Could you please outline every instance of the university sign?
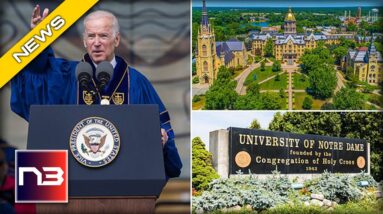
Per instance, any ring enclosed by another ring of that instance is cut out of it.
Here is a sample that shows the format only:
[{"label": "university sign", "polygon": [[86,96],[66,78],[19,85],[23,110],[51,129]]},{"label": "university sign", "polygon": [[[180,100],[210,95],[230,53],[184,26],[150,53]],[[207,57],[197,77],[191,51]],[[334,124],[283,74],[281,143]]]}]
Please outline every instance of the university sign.
[{"label": "university sign", "polygon": [[228,134],[229,140],[229,170],[230,174],[235,174],[240,170],[244,173],[265,174],[270,173],[276,169],[284,174],[321,173],[326,170],[335,173],[358,173],[362,171],[368,172],[368,146],[365,140],[357,139],[351,139],[316,135],[298,134],[283,132],[249,129],[231,127]]}]

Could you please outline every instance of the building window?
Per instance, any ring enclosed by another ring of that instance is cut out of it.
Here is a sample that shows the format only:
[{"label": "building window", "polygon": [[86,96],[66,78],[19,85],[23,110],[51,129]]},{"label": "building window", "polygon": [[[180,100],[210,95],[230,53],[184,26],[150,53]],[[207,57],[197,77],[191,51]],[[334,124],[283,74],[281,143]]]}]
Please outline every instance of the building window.
[{"label": "building window", "polygon": [[208,62],[204,61],[203,66],[203,68],[204,72],[208,72]]},{"label": "building window", "polygon": [[202,54],[203,56],[207,56],[207,50],[206,45],[202,45]]}]

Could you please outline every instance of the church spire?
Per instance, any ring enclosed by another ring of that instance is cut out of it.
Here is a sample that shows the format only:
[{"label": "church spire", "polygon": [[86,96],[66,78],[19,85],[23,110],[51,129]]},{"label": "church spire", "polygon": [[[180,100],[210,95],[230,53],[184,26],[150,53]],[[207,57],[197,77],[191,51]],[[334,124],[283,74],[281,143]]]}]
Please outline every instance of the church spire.
[{"label": "church spire", "polygon": [[202,26],[206,26],[206,28],[209,24],[208,21],[207,10],[206,6],[206,2],[207,1],[203,0],[202,16],[202,18],[201,22]]}]

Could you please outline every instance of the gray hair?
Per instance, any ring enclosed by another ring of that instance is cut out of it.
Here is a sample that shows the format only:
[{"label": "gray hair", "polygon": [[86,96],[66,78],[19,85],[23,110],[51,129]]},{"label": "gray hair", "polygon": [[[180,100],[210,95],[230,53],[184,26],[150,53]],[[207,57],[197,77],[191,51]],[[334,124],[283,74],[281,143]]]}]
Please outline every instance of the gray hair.
[{"label": "gray hair", "polygon": [[[112,19],[112,24],[113,36],[117,36],[116,35],[119,31],[120,28],[119,25],[118,21],[114,14],[111,13],[107,11],[102,10],[98,10],[91,13],[86,16],[83,23],[85,25],[91,19],[103,17],[107,17]],[[85,27],[84,29],[84,34],[85,32]]]}]

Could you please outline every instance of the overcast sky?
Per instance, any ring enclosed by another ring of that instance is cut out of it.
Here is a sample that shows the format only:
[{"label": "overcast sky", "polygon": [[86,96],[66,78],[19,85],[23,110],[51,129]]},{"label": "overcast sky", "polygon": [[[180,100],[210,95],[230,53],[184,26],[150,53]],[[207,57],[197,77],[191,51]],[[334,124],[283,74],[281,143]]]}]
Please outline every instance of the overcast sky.
[{"label": "overcast sky", "polygon": [[268,129],[269,124],[273,118],[276,111],[192,111],[192,138],[199,136],[206,145],[208,149],[209,137],[209,132],[220,129],[226,129],[229,127],[233,127],[248,128],[253,120],[253,119],[257,119],[260,124],[262,129]]},{"label": "overcast sky", "polygon": [[[207,7],[346,7],[369,6],[383,6],[383,1],[381,0],[321,0],[318,1],[306,0],[249,0],[206,0]],[[202,0],[192,0],[193,7],[202,7]]]}]

